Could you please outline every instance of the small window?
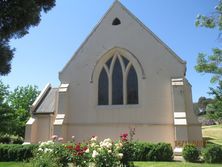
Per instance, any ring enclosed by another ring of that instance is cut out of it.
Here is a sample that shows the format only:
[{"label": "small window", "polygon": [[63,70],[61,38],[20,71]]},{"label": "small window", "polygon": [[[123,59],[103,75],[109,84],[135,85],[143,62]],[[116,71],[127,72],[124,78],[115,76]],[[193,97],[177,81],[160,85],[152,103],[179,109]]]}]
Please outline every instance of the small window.
[{"label": "small window", "polygon": [[115,18],[112,23],[112,25],[116,26],[121,24],[121,20],[120,22],[119,18]]}]

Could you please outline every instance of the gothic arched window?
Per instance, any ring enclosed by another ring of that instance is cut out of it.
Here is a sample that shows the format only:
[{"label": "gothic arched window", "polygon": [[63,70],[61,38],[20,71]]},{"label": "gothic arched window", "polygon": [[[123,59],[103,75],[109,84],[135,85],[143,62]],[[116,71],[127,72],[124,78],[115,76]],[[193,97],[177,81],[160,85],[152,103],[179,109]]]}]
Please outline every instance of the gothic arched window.
[{"label": "gothic arched window", "polygon": [[98,84],[98,105],[115,105],[138,104],[138,79],[136,71],[132,63],[132,62],[125,57],[116,53],[109,59],[105,62],[99,75]]}]

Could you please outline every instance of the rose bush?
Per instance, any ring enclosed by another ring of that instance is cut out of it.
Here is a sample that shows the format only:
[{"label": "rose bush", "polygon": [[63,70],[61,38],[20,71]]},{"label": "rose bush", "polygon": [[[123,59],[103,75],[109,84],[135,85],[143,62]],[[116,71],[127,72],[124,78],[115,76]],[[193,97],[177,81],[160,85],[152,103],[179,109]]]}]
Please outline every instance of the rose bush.
[{"label": "rose bush", "polygon": [[110,139],[108,138],[100,142],[97,140],[98,138],[97,136],[93,136],[87,143],[78,144],[74,145],[69,145],[65,147],[70,151],[70,157],[76,166],[83,166],[83,167],[87,166],[106,167],[104,166],[113,167],[120,166],[123,155],[120,151],[121,149],[122,144],[120,141],[116,142],[114,142]]},{"label": "rose bush", "polygon": [[36,149],[34,153],[34,157],[31,161],[33,167],[55,167],[62,166],[59,161],[59,159],[57,155],[55,154],[56,152],[56,146],[54,142],[52,141],[47,141],[49,142],[44,142],[40,143],[40,144],[37,150]]},{"label": "rose bush", "polygon": [[56,136],[52,136],[52,141],[44,142],[40,143],[39,147],[35,152],[35,157],[32,161],[33,166],[49,167],[56,167],[60,166],[64,167],[68,166],[68,163],[72,163],[78,167],[87,167],[91,166],[100,167],[112,167],[121,166],[121,160],[124,154],[121,152],[123,144],[121,140],[115,142],[108,138],[102,141],[98,141],[98,136],[93,136],[89,141],[82,143],[74,143],[74,137],[72,137],[72,141],[68,144],[62,144],[60,138]]}]

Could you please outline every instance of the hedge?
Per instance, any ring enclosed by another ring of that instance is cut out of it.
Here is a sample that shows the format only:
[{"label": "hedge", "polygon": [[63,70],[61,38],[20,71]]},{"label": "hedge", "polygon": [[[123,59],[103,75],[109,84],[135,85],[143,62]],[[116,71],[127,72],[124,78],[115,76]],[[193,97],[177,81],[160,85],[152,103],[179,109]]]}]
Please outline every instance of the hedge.
[{"label": "hedge", "polygon": [[164,143],[153,144],[153,143],[134,142],[127,142],[129,143],[125,143],[123,147],[123,164],[124,162],[135,161],[169,161],[173,160],[173,150],[170,144]]},{"label": "hedge", "polygon": [[33,153],[32,153],[34,149],[38,147],[38,145],[31,145],[33,144],[27,145],[11,144],[0,144],[0,162],[15,161],[27,161],[28,159],[33,157]]},{"label": "hedge", "polygon": [[24,142],[23,139],[23,138],[16,136],[3,135],[3,137],[1,134],[0,139],[0,144],[22,144]]}]

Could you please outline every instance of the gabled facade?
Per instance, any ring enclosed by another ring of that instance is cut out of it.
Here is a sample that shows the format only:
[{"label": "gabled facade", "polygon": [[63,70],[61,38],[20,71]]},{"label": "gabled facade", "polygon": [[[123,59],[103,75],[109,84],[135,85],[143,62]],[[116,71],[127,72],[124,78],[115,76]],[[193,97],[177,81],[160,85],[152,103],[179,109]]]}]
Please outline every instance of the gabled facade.
[{"label": "gabled facade", "polygon": [[191,86],[185,77],[186,73],[186,63],[180,58],[165,44],[122,5],[119,1],[115,1],[112,6],[105,15],[99,24],[98,24],[59,74],[61,84],[59,88],[52,88],[48,84],[31,107],[32,113],[32,117],[27,123],[25,141],[33,143],[49,140],[52,135],[57,135],[63,137],[66,142],[74,135],[77,141],[87,140],[91,135],[97,135],[102,139],[108,137],[118,139],[121,133],[128,132],[130,128],[135,128],[136,132],[134,138],[142,141],[161,142],[166,142],[170,143],[174,146],[189,142],[202,143],[201,125],[198,122],[193,110],[191,91]]}]

